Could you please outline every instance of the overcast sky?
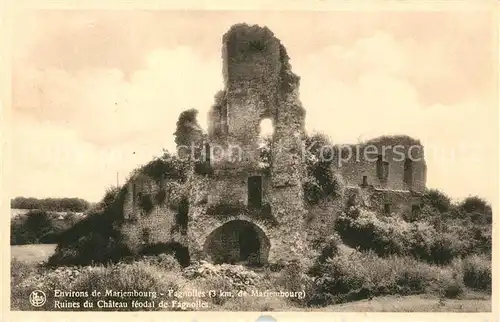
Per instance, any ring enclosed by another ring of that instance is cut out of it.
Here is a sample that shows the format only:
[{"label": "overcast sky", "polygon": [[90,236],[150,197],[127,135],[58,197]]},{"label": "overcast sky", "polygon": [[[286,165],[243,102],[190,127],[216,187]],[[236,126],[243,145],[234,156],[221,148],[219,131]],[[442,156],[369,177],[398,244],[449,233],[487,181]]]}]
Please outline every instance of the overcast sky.
[{"label": "overcast sky", "polygon": [[268,26],[288,49],[293,71],[301,77],[300,98],[307,112],[306,130],[325,132],[336,143],[351,143],[384,134],[407,134],[420,139],[424,145],[428,164],[428,187],[441,189],[455,198],[478,194],[492,201],[496,198],[497,158],[497,110],[495,104],[493,23],[491,14],[467,12],[374,13],[370,12],[256,12],[78,11],[45,11],[26,13],[16,19],[14,44],[12,118],[12,195],[39,197],[79,197],[94,201],[99,200],[106,188],[116,183],[117,173],[121,184],[134,168],[161,154],[162,147],[173,151],[173,134],[177,117],[182,110],[193,108],[199,109],[199,122],[206,128],[207,112],[217,91],[223,88],[221,69],[221,37],[233,23],[244,22]]}]

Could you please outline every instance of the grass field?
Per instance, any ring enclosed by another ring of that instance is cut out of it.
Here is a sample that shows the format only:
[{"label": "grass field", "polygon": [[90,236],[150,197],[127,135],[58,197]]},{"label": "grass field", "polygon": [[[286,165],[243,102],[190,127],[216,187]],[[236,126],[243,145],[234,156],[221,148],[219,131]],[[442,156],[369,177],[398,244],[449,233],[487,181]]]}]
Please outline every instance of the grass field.
[{"label": "grass field", "polygon": [[28,263],[36,263],[40,262],[45,261],[53,254],[56,248],[57,244],[34,244],[32,245],[19,245],[11,246],[11,258]]}]

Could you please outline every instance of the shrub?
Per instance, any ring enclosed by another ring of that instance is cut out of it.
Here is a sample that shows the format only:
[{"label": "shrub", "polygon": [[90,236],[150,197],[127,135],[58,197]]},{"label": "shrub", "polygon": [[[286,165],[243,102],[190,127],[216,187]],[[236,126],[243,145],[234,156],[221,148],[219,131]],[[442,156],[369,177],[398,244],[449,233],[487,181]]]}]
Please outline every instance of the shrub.
[{"label": "shrub", "polygon": [[320,254],[317,260],[321,263],[325,262],[328,258],[331,258],[339,254],[339,249],[338,249],[341,243],[341,240],[339,236],[335,233],[324,241],[322,249]]},{"label": "shrub", "polygon": [[451,209],[452,205],[450,198],[442,192],[436,189],[427,189],[422,197],[422,203],[424,206],[427,205],[438,210],[441,214],[447,212]]},{"label": "shrub", "polygon": [[320,252],[313,265],[309,271],[309,274],[315,275],[319,275],[321,271],[321,268],[327,260],[339,255],[339,246],[341,242],[340,238],[336,233],[328,238],[325,238],[321,241],[319,246]]},{"label": "shrub", "polygon": [[360,252],[354,251],[351,255],[341,254],[337,255],[325,261],[314,274],[316,278],[313,287],[313,295],[309,301],[308,305],[326,305],[331,303],[357,300],[385,294],[414,294],[423,293],[439,280],[440,270],[436,267],[423,263],[411,258],[391,256],[387,258],[381,258],[370,252]]},{"label": "shrub", "polygon": [[313,282],[311,278],[304,272],[305,268],[297,261],[292,261],[282,270],[278,273],[277,277],[273,280],[274,288],[279,291],[294,292],[303,292],[304,297],[290,297],[289,300],[294,303],[300,306],[305,306],[309,302],[309,298],[312,294],[313,289],[312,288]]},{"label": "shrub", "polygon": [[36,272],[37,271],[37,267],[35,265],[20,261],[15,258],[11,260],[11,266],[10,264],[11,272],[11,287],[21,283],[23,281],[29,276]]},{"label": "shrub", "polygon": [[34,307],[30,304],[29,299],[30,293],[34,290],[40,290],[46,293],[47,298],[47,302],[51,303],[54,298],[54,289],[62,289],[68,287],[69,281],[67,276],[61,276],[57,274],[49,274],[50,272],[44,267],[40,265],[30,264],[18,261],[14,259],[11,263],[11,310],[41,310],[54,309],[50,306],[40,307]]},{"label": "shrub", "polygon": [[181,267],[178,261],[174,256],[167,254],[162,253],[162,254],[155,255],[149,256],[144,256],[139,260],[141,261],[148,264],[152,265],[164,270],[169,271],[181,272]]},{"label": "shrub", "polygon": [[345,243],[352,247],[358,247],[362,250],[371,250],[381,256],[387,256],[392,254],[407,255],[432,263],[441,264],[449,264],[456,256],[464,256],[472,252],[486,242],[474,240],[471,234],[472,229],[458,225],[448,223],[439,230],[429,223],[416,221],[410,224],[403,220],[398,216],[379,216],[375,213],[359,208],[351,207],[351,209],[337,217],[336,228]]},{"label": "shrub", "polygon": [[459,207],[463,210],[468,213],[478,212],[482,214],[489,215],[491,215],[492,210],[491,207],[487,201],[477,196],[471,196],[466,198],[460,203]]},{"label": "shrub", "polygon": [[63,220],[57,218],[60,216],[53,216],[52,214],[45,211],[37,210],[32,210],[21,217],[11,219],[11,229],[10,241],[11,245],[37,244],[56,243],[60,234],[74,225],[79,220],[74,218],[77,215],[69,214]]},{"label": "shrub", "polygon": [[473,255],[464,259],[463,266],[463,281],[465,285],[474,289],[489,291],[491,291],[492,283],[492,274],[491,272],[492,264],[491,260],[486,259],[484,256]]},{"label": "shrub", "polygon": [[465,290],[465,288],[463,282],[455,278],[454,278],[450,280],[446,280],[446,281],[443,286],[442,293],[442,294],[445,298],[449,298],[454,299],[459,297],[464,294]]},{"label": "shrub", "polygon": [[405,237],[408,234],[410,226],[405,222],[392,217],[379,217],[376,213],[360,209],[355,208],[345,213],[341,214],[338,218],[336,224],[336,229],[347,244],[353,247],[358,247],[363,250],[372,250],[376,253],[382,256],[393,254],[401,254],[406,252]]},{"label": "shrub", "polygon": [[[78,239],[75,243],[58,245],[54,254],[49,258],[48,262],[49,266],[68,265],[87,265],[99,263],[108,263],[117,262],[124,257],[132,255],[131,254],[130,250],[121,242],[113,237],[97,233],[90,233]],[[99,249],[98,253],[95,249]]]},{"label": "shrub", "polygon": [[472,235],[473,241],[473,248],[472,253],[482,253],[486,254],[491,257],[492,251],[492,226],[490,225],[488,226],[474,226],[469,229],[470,234]]},{"label": "shrub", "polygon": [[[128,303],[128,307],[124,308],[102,308],[102,310],[123,311],[142,310],[159,310],[158,304],[155,308],[131,308],[131,301],[158,300],[159,294],[169,290],[178,291],[178,286],[182,279],[179,273],[167,272],[149,264],[142,262],[136,262],[131,264],[119,264],[106,267],[98,267],[90,271],[84,273],[76,279],[71,289],[77,291],[86,291],[90,294],[94,290],[100,291],[103,295],[105,290],[124,291],[132,291],[136,290],[144,293],[153,292],[150,297],[138,296],[129,296],[125,297],[115,296],[109,296],[105,299]],[[84,297],[81,301],[85,301]]]},{"label": "shrub", "polygon": [[492,212],[491,205],[485,200],[477,196],[471,196],[464,199],[458,206],[458,211],[463,213],[467,217],[474,223],[481,224],[492,224]]}]

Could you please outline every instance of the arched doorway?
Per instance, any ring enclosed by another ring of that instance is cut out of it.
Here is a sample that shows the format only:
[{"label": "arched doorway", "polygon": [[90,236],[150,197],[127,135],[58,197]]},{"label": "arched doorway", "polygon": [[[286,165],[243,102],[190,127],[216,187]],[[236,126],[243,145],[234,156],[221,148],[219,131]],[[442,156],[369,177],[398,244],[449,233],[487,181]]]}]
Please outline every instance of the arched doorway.
[{"label": "arched doorway", "polygon": [[204,249],[205,253],[209,256],[214,263],[218,264],[223,263],[251,265],[261,265],[266,263],[270,245],[269,241],[266,235],[257,225],[245,220],[232,220],[215,229],[207,238],[205,242]]}]

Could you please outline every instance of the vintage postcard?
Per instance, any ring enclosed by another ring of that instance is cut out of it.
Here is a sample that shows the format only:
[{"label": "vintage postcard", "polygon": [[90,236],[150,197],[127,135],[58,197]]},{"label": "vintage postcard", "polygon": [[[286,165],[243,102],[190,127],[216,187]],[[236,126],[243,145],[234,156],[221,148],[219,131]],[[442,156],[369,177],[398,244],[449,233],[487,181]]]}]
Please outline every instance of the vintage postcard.
[{"label": "vintage postcard", "polygon": [[[329,7],[326,1],[308,4],[241,8],[230,2],[227,7],[131,7],[16,8],[9,17],[9,90],[2,113],[5,134],[2,201],[11,218],[5,228],[4,250],[6,311],[17,314],[64,312],[65,319],[90,319],[83,312],[102,312],[120,320],[124,317],[109,312],[157,312],[159,320],[176,313],[180,319],[210,312],[251,313],[246,321],[285,321],[281,314],[325,314],[337,319],[344,312],[460,312],[467,320],[490,321],[495,315],[494,238],[498,196],[497,12],[495,5],[418,7],[409,2],[390,11],[376,6]],[[422,319],[438,319],[430,314]]]}]

